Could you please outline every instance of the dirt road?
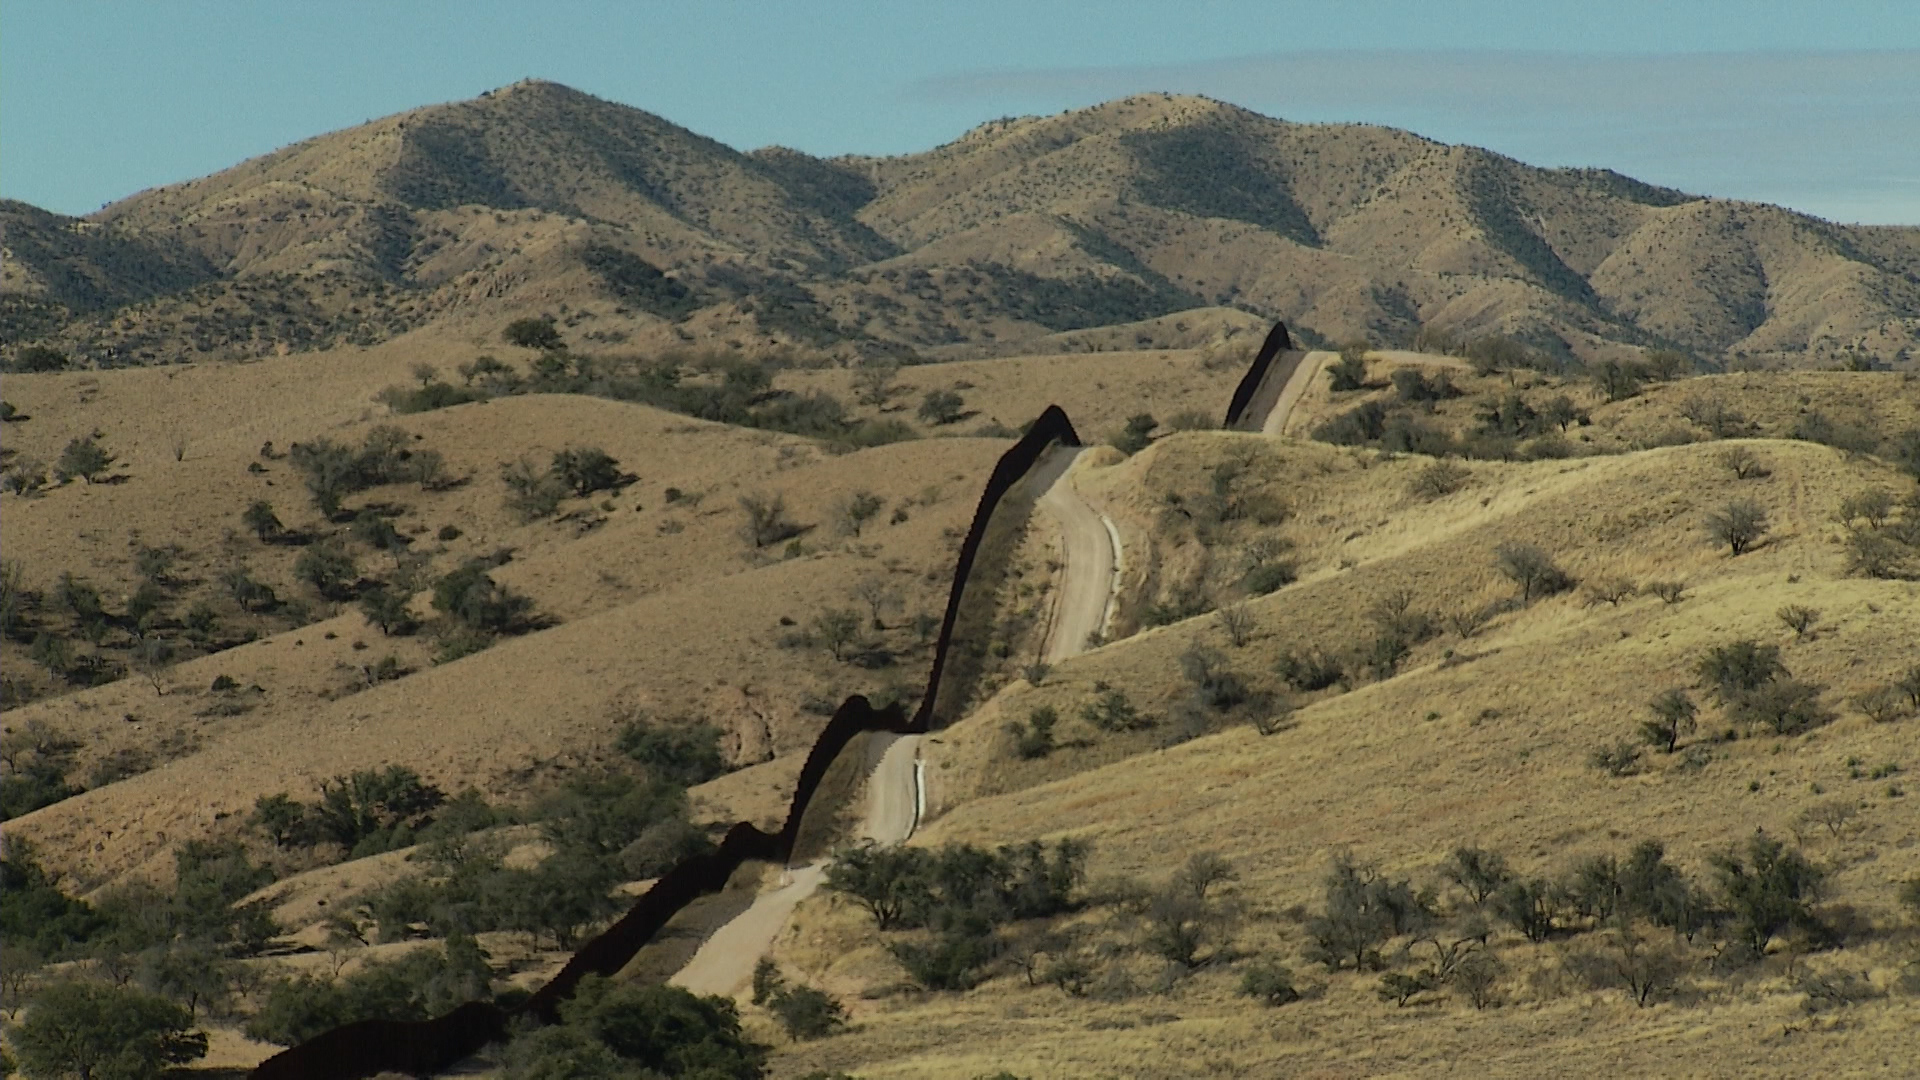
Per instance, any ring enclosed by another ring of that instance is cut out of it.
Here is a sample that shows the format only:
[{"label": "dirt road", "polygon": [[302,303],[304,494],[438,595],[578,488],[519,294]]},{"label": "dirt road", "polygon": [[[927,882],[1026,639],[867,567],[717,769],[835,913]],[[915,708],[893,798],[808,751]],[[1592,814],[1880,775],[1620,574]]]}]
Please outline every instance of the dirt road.
[{"label": "dirt road", "polygon": [[1105,632],[1112,607],[1114,583],[1117,579],[1117,535],[1111,523],[1086,503],[1075,490],[1069,473],[1081,449],[1060,447],[1036,472],[1036,481],[1046,485],[1038,505],[1061,525],[1064,541],[1064,574],[1042,659],[1051,665],[1084,651],[1091,635]]},{"label": "dirt road", "polygon": [[[1057,447],[1035,470],[1030,481],[1044,490],[1037,504],[1060,522],[1065,538],[1065,574],[1044,654],[1049,664],[1082,652],[1091,633],[1105,630],[1117,579],[1119,542],[1114,526],[1079,497],[1068,475],[1081,448]],[[750,983],[754,966],[768,950],[798,904],[821,885],[827,864],[823,860],[791,871],[782,885],[757,896],[747,910],[724,925],[703,943],[689,962],[668,981],[699,994],[735,995]],[[880,733],[868,741],[868,802],[860,836],[871,842],[889,845],[905,842],[918,826],[922,802],[919,753],[921,737]]]},{"label": "dirt road", "polygon": [[1284,434],[1293,409],[1313,380],[1319,376],[1328,361],[1338,356],[1337,352],[1311,351],[1299,359],[1262,423],[1261,431],[1268,436],[1279,436]]}]

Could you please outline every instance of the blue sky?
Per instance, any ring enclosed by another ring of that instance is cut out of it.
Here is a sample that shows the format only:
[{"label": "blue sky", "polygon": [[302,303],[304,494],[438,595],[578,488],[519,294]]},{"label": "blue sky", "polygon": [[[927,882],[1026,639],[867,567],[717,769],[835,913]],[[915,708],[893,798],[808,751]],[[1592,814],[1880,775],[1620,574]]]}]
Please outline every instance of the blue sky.
[{"label": "blue sky", "polygon": [[424,104],[466,98],[525,77],[546,78],[649,111],[743,149],[777,143],[816,153],[895,153],[930,148],[991,117],[1058,111],[1144,90],[1203,93],[1289,120],[1387,123],[1445,141],[1478,144],[1538,165],[1598,165],[1697,193],[1777,202],[1839,221],[1920,224],[1920,0],[1460,0],[1263,0],[1163,3],[960,0],[956,2],[569,2],[266,0],[5,0],[0,7],[0,194],[68,213],[86,213],[137,190],[212,172],[302,138]]}]

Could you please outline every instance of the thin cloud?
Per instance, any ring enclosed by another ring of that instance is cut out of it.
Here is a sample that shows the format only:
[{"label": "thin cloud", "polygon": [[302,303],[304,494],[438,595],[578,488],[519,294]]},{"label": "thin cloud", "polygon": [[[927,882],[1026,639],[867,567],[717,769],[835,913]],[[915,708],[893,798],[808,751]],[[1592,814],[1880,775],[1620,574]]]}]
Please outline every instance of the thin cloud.
[{"label": "thin cloud", "polygon": [[1173,65],[963,72],[923,79],[907,88],[907,97],[927,101],[985,100],[1025,110],[1069,107],[1148,90],[1205,94],[1290,120],[1381,123],[1451,142],[1474,143],[1541,165],[1603,165],[1654,182],[1712,195],[1776,201],[1823,216],[1888,223],[1920,223],[1920,201],[1911,189],[1920,179],[1920,50],[1769,52],[1647,55],[1487,51],[1430,52],[1381,50],[1271,53]]}]

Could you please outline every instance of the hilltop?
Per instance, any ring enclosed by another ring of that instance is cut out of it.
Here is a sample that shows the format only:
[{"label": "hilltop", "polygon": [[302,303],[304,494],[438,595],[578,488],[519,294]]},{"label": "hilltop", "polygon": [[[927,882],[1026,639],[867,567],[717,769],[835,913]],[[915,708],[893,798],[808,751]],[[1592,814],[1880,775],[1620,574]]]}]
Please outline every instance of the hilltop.
[{"label": "hilltop", "polygon": [[1558,363],[1656,345],[1684,350],[1707,364],[1823,366],[1851,359],[1905,367],[1920,332],[1920,229],[1838,226],[1773,206],[1696,197],[1603,170],[1544,169],[1380,126],[1292,124],[1204,98],[1146,94],[1050,117],[993,122],[923,154],[822,159],[778,147],[742,153],[645,112],[534,80],[463,102],[430,106],[305,141],[209,177],[140,193],[80,220],[7,204],[6,337],[15,348],[38,341],[107,367],[372,344],[427,325],[478,339],[500,311],[553,316],[595,342],[655,347],[689,342],[741,348],[780,342],[868,356],[945,350],[1028,351],[1048,336],[1217,306],[1290,322],[1306,339],[1408,346],[1419,335],[1516,337]]}]

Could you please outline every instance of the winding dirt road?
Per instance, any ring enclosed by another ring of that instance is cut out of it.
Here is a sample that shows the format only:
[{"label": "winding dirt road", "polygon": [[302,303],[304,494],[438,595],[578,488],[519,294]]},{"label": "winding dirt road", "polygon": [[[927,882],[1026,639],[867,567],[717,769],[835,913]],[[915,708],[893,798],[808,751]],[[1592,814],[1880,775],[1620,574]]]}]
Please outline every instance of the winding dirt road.
[{"label": "winding dirt road", "polygon": [[[1082,448],[1057,446],[1032,473],[1029,482],[1043,489],[1037,505],[1060,523],[1064,538],[1065,572],[1043,655],[1046,662],[1054,663],[1084,651],[1092,633],[1106,631],[1118,578],[1120,543],[1114,525],[1080,498],[1068,475]],[[669,983],[695,993],[734,996],[750,983],[754,965],[767,952],[798,904],[823,883],[826,859],[789,871],[780,886],[758,895],[747,909],[713,933]],[[924,800],[919,753],[922,736],[879,733],[869,736],[867,806],[860,837],[875,844],[892,845],[906,841],[918,826]]]}]

